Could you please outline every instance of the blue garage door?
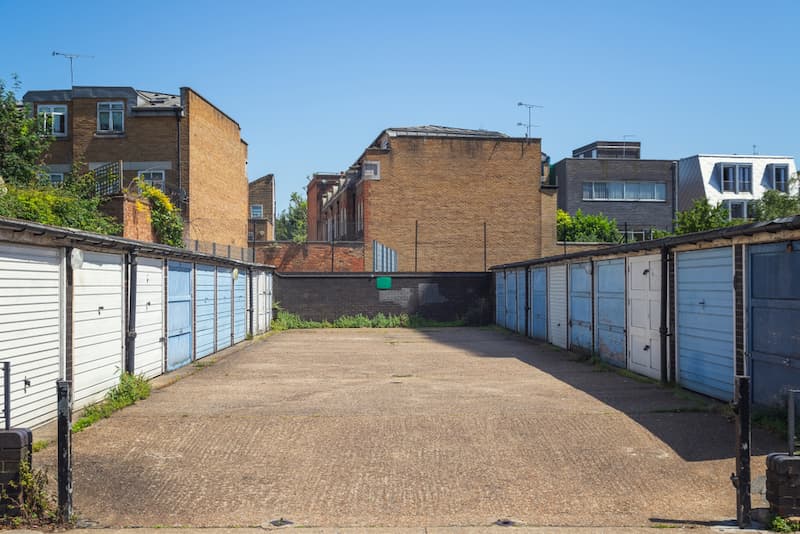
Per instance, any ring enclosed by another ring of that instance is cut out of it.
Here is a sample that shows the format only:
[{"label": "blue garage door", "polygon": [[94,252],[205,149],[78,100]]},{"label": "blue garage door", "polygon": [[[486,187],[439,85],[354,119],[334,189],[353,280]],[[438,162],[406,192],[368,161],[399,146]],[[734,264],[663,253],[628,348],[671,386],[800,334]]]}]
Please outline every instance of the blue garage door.
[{"label": "blue garage door", "polygon": [[495,276],[496,318],[496,324],[500,326],[505,326],[505,271],[495,271],[494,276]]},{"label": "blue garage door", "polygon": [[531,301],[532,305],[531,314],[532,319],[531,334],[532,337],[545,340],[547,339],[547,270],[544,266],[539,268],[534,268],[531,272],[531,282],[532,294]]},{"label": "blue garage door", "polygon": [[168,265],[168,277],[167,281],[168,289],[167,331],[167,370],[171,371],[190,363],[192,358],[192,264],[170,261]]},{"label": "blue garage door", "polygon": [[232,342],[232,272],[231,268],[217,267],[217,351],[230,346]]},{"label": "blue garage door", "polygon": [[513,330],[516,328],[516,288],[517,284],[516,273],[513,271],[507,271],[506,282],[506,328]]},{"label": "blue garage door", "polygon": [[237,276],[234,282],[234,342],[237,343],[244,340],[246,336],[247,302],[247,275],[246,271],[237,271]]},{"label": "blue garage door", "polygon": [[586,262],[569,265],[569,325],[570,349],[585,352],[592,352],[592,296],[591,263]]},{"label": "blue garage door", "polygon": [[626,368],[625,315],[625,259],[616,259],[596,262],[596,329],[597,351],[601,359],[616,366]]},{"label": "blue garage door", "polygon": [[214,352],[215,344],[215,297],[216,293],[215,282],[215,267],[207,265],[196,265],[196,341],[196,358],[201,358]]},{"label": "blue garage door", "polygon": [[786,389],[800,387],[800,241],[754,246],[750,248],[749,304],[751,371],[753,383],[753,401],[763,405],[785,405]]},{"label": "blue garage door", "polygon": [[733,264],[731,247],[713,249],[678,253],[677,266],[677,299],[678,375],[680,384],[687,388],[729,402],[733,397],[734,371]]},{"label": "blue garage door", "polygon": [[517,332],[524,335],[525,334],[526,316],[527,318],[526,309],[526,282],[525,278],[526,270],[519,270],[516,272],[517,278],[517,326],[516,328]]}]

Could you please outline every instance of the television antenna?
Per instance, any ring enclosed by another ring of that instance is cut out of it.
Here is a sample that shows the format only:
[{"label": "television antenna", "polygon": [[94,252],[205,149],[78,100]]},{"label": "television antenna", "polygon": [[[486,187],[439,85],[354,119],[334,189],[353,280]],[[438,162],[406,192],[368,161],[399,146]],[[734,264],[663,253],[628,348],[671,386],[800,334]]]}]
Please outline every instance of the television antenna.
[{"label": "television antenna", "polygon": [[518,107],[526,107],[528,112],[528,118],[526,132],[526,137],[530,140],[531,128],[533,125],[531,119],[531,114],[533,109],[542,109],[544,106],[534,104],[530,104],[519,101],[517,104]]},{"label": "television antenna", "polygon": [[70,64],[70,71],[71,87],[74,86],[74,79],[73,60],[80,58],[94,58],[94,56],[88,55],[77,54],[65,53],[53,51],[51,56],[60,56],[64,57],[68,59]]}]

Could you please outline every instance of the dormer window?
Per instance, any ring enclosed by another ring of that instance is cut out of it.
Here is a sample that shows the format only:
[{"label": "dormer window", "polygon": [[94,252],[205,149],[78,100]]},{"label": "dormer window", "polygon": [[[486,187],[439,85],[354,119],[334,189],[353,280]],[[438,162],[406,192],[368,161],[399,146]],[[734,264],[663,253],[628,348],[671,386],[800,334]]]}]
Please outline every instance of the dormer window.
[{"label": "dormer window", "polygon": [[97,131],[103,133],[120,133],[124,132],[124,102],[99,102],[97,105]]},{"label": "dormer window", "polygon": [[57,137],[62,137],[67,135],[67,105],[38,105],[37,110],[38,116],[41,122],[41,125],[45,133]]},{"label": "dormer window", "polygon": [[789,172],[788,165],[772,165],[772,188],[778,191],[786,193],[788,192],[788,180]]},{"label": "dormer window", "polygon": [[744,165],[730,164],[721,164],[721,186],[723,192],[748,193],[752,193],[752,166],[749,164]]}]

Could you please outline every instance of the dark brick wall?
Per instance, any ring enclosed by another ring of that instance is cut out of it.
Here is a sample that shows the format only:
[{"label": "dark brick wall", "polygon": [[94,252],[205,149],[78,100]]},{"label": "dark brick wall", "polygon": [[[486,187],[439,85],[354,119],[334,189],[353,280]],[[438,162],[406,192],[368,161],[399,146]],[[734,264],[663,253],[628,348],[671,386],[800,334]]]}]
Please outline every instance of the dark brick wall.
[{"label": "dark brick wall", "polygon": [[[608,159],[576,159],[568,158],[558,162],[552,170],[558,185],[558,208],[573,214],[579,209],[588,214],[602,213],[610,218],[615,219],[621,230],[627,221],[629,230],[648,230],[652,228],[671,231],[673,214],[672,162],[668,160]],[[584,181],[653,181],[666,183],[666,202],[608,201],[583,201],[583,187]]]},{"label": "dark brick wall", "polygon": [[492,273],[413,273],[391,274],[392,288],[387,290],[378,290],[375,283],[378,276],[371,273],[357,274],[341,273],[288,274],[274,273],[274,300],[280,303],[281,308],[298,315],[307,320],[334,320],[340,316],[363,314],[371,317],[379,313],[397,315],[403,313],[419,315],[431,320],[444,321],[463,319],[472,324],[489,324],[492,320]]},{"label": "dark brick wall", "polygon": [[780,453],[774,453],[767,456],[766,488],[766,497],[770,505],[770,512],[783,517],[800,516],[800,456],[792,456]]}]

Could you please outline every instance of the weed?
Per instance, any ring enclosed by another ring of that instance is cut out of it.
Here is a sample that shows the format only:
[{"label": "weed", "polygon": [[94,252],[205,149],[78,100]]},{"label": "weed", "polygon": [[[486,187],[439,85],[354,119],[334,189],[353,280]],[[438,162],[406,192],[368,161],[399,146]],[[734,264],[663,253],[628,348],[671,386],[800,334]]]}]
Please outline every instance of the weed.
[{"label": "weed", "polygon": [[278,309],[272,322],[272,330],[279,331],[293,329],[328,328],[417,328],[463,326],[464,322],[460,320],[447,322],[433,321],[416,315],[410,316],[406,314],[394,315],[386,315],[379,313],[372,317],[361,314],[353,316],[341,316],[332,322],[326,321],[311,321],[302,319],[299,315]]},{"label": "weed", "polygon": [[211,366],[215,364],[215,361],[208,359],[203,359],[201,360],[196,360],[193,364],[194,368],[202,369]]},{"label": "weed", "polygon": [[788,435],[788,422],[787,409],[774,407],[758,407],[753,409],[752,414],[752,423],[777,435],[785,439]]},{"label": "weed", "polygon": [[32,469],[28,460],[22,460],[19,465],[19,481],[13,480],[7,483],[15,496],[10,497],[4,488],[0,494],[0,500],[6,503],[10,514],[3,516],[3,522],[14,527],[27,526],[33,526],[54,522],[56,518],[55,505],[47,490],[48,480],[47,471],[39,469]]},{"label": "weed", "polygon": [[776,532],[787,533],[796,532],[800,531],[800,522],[787,519],[780,516],[773,516],[769,524],[769,529]]},{"label": "weed", "polygon": [[32,445],[32,452],[35,453],[41,451],[45,449],[49,446],[51,442],[48,440],[36,440]]},{"label": "weed", "polygon": [[119,384],[107,392],[104,400],[85,409],[81,418],[72,425],[72,431],[76,433],[81,431],[102,419],[107,418],[114,412],[150,396],[151,386],[143,376],[126,373],[121,374]]}]

